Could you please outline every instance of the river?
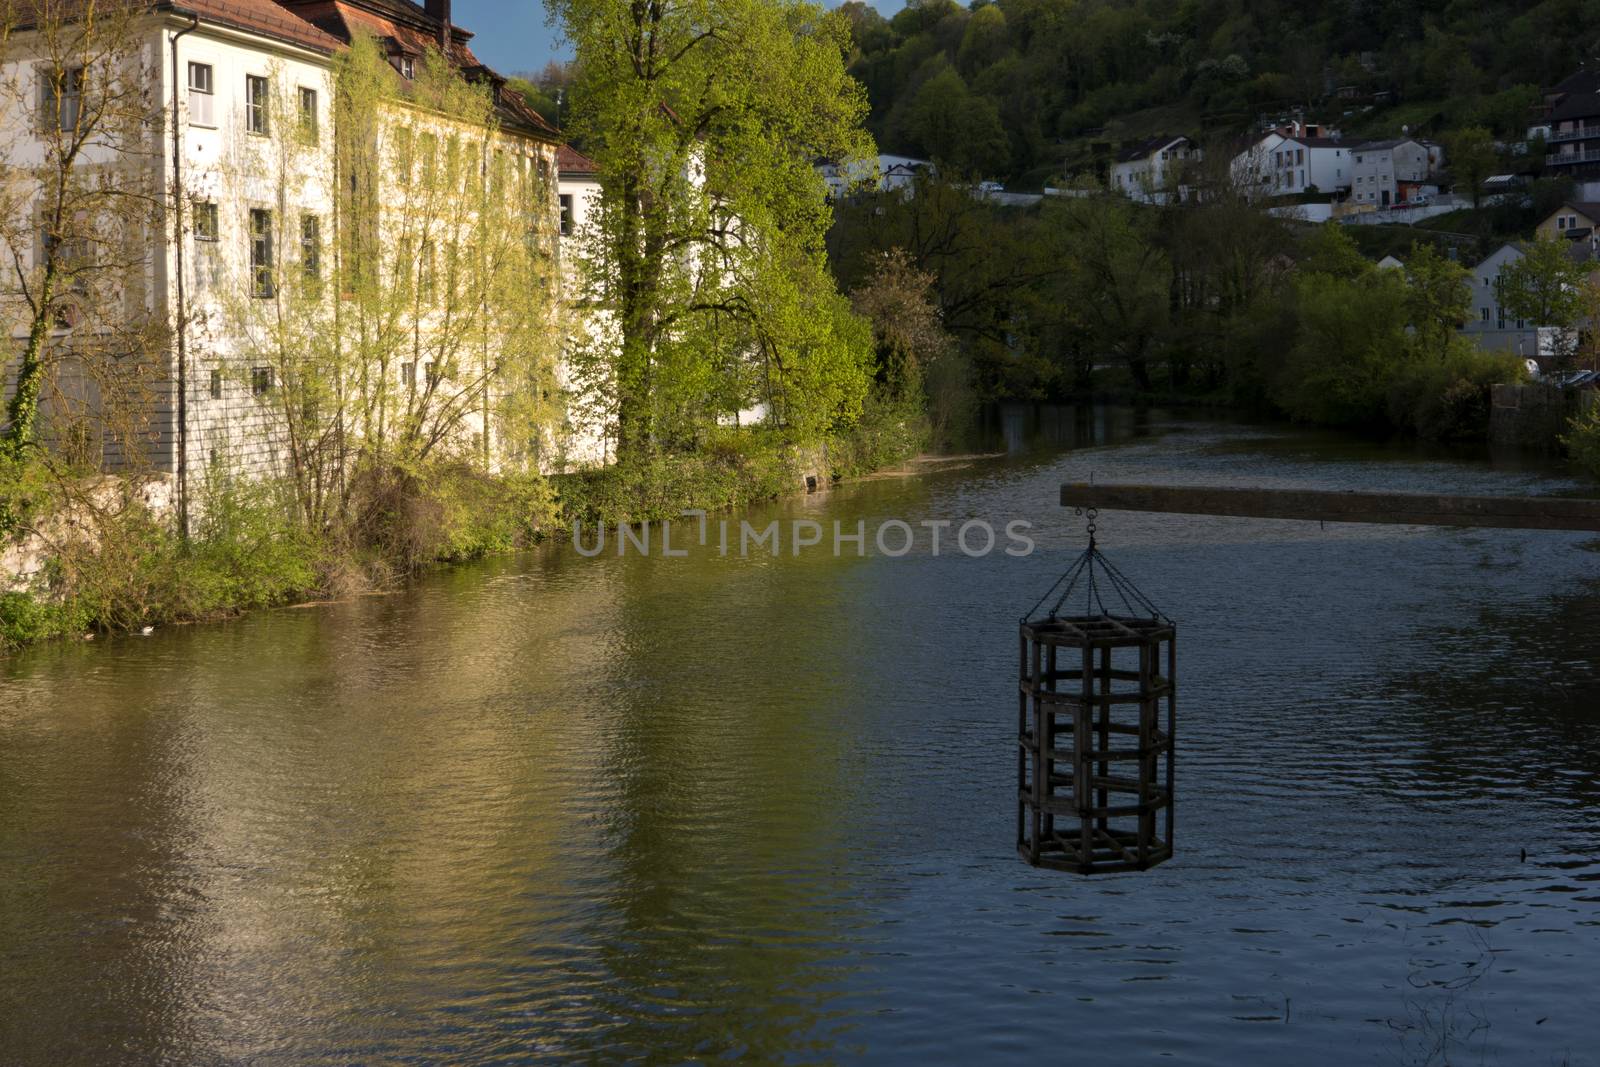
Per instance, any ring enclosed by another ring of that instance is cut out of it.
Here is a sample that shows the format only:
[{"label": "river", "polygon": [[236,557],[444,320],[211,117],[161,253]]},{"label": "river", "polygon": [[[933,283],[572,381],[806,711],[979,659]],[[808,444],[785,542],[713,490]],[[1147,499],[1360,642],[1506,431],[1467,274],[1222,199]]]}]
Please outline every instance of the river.
[{"label": "river", "polygon": [[[688,558],[581,556],[568,544],[432,574],[399,594],[35,649],[0,662],[0,1063],[518,1063],[561,1058],[1065,1062],[1594,1064],[1600,1038],[1600,539],[1581,534],[1341,525],[1120,513],[1100,516],[1100,545],[1179,625],[1177,856],[1152,872],[1089,879],[1027,868],[1014,853],[1015,622],[1083,547],[1083,520],[1053,503],[1063,480],[1495,493],[1571,492],[1581,486],[1556,468],[1166,413],[1011,411],[997,426],[1009,454],[913,478],[879,478],[759,508],[733,518],[867,522],[869,553],[726,556],[689,542]],[[898,559],[870,548],[870,530],[893,520],[1031,521],[1033,555],[932,553],[925,537]]]}]

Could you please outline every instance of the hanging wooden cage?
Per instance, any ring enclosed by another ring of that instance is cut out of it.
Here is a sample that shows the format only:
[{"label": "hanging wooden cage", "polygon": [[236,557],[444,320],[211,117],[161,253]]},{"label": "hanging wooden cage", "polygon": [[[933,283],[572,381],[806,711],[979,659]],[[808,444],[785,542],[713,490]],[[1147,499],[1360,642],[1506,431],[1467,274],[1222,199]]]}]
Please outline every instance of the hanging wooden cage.
[{"label": "hanging wooden cage", "polygon": [[1090,546],[1029,615],[1066,584],[1049,613],[1021,620],[1020,635],[1017,848],[1030,865],[1084,874],[1145,870],[1170,858],[1173,852],[1174,739],[1176,692],[1176,628],[1094,546],[1092,516]]}]

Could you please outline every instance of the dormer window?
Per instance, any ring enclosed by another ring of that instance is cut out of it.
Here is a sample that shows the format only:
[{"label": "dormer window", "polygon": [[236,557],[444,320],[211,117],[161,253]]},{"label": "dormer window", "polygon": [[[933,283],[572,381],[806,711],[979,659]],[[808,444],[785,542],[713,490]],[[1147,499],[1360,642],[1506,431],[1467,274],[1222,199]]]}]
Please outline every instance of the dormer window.
[{"label": "dormer window", "polygon": [[402,76],[409,80],[413,80],[415,76],[414,59],[410,56],[400,56],[398,60],[398,69]]}]

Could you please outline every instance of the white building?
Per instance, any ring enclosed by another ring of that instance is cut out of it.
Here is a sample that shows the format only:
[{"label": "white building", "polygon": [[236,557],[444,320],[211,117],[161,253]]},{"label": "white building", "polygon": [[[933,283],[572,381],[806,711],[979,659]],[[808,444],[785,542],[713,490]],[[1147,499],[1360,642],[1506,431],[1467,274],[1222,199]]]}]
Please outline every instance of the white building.
[{"label": "white building", "polygon": [[1414,202],[1419,196],[1436,194],[1438,188],[1431,180],[1442,165],[1443,151],[1439,145],[1409,138],[1362,143],[1354,148],[1354,182],[1350,199],[1358,206],[1383,208]]},{"label": "white building", "polygon": [[[181,225],[177,238],[159,227],[144,237],[146,316],[168,323],[171,342],[143,440],[153,469],[192,483],[212,464],[249,472],[280,472],[292,461],[283,448],[286,418],[314,418],[310,409],[290,416],[276,400],[287,370],[258,356],[275,315],[291,287],[325,311],[341,298],[316,286],[343,247],[337,189],[332,163],[335,121],[333,61],[359,34],[376,38],[398,81],[398,111],[377,117],[369,186],[373,239],[393,266],[374,264],[374,269],[416,270],[428,282],[448,269],[452,237],[441,237],[438,256],[426,236],[418,243],[406,234],[408,177],[393,172],[404,134],[405,167],[459,166],[464,180],[512,197],[554,226],[556,132],[470,52],[470,33],[451,24],[449,0],[429,0],[425,8],[403,0],[189,0],[137,10],[135,51],[146,59],[136,68],[148,82],[153,143],[118,164],[145,171]],[[450,364],[427,362],[432,318],[418,318],[416,355],[386,368],[418,396],[456,405],[451,425],[487,457],[499,436],[487,400],[469,412],[464,407],[492,394],[492,385],[460,386]],[[463,129],[441,114],[409,106],[410,87],[430,49],[440,50],[467,79],[489,87],[498,129]],[[10,40],[12,79],[44,78],[39,60],[47,48],[22,25]],[[34,116],[7,116],[13,143],[35,139]],[[48,91],[42,84],[10,95],[35,101]],[[93,90],[95,78],[78,72],[73,83]]]},{"label": "white building", "polygon": [[[615,321],[610,311],[583,307],[580,301],[582,287],[578,273],[589,255],[602,194],[598,167],[591,159],[566,144],[558,149],[558,201],[560,212],[561,253],[564,289],[576,312],[571,327],[575,343],[583,345],[617,344]],[[560,455],[553,466],[564,469],[604,465],[610,457],[603,419],[569,407],[560,441],[552,442]],[[563,360],[559,374],[559,386],[571,393],[574,384],[569,361]]]},{"label": "white building", "polygon": [[1181,184],[1185,176],[1185,163],[1202,159],[1202,150],[1187,136],[1160,135],[1126,147],[1118,153],[1110,168],[1109,183],[1111,190],[1141,202],[1154,203],[1165,202],[1173,193],[1182,196]]},{"label": "white building", "polygon": [[1502,272],[1511,264],[1521,259],[1523,251],[1517,243],[1506,243],[1472,268],[1471,284],[1472,292],[1471,315],[1462,330],[1482,348],[1493,351],[1509,351],[1525,357],[1540,355],[1540,339],[1536,324],[1509,317],[1501,302],[1503,293]]},{"label": "white building", "polygon": [[1338,194],[1348,190],[1351,184],[1352,164],[1349,143],[1336,138],[1302,135],[1284,138],[1268,155],[1267,166],[1269,194],[1276,196],[1310,193]]},{"label": "white building", "polygon": [[825,161],[815,165],[827,187],[827,194],[830,199],[840,199],[861,188],[870,186],[877,191],[895,190],[909,196],[919,175],[932,175],[936,171],[931,161],[891,154],[881,154],[873,159],[839,162]]},{"label": "white building", "polygon": [[1295,121],[1264,131],[1253,144],[1234,157],[1230,164],[1230,177],[1235,186],[1253,195],[1269,197],[1303,194],[1314,189],[1321,193],[1338,194],[1349,188],[1351,169],[1348,143],[1340,139],[1337,131],[1321,125]]}]

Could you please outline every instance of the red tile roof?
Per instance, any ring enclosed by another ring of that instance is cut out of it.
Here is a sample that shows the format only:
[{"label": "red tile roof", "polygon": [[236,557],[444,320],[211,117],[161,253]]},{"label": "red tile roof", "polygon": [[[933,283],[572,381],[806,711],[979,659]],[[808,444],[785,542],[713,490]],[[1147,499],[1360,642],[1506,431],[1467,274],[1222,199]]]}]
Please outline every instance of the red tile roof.
[{"label": "red tile roof", "polygon": [[[404,0],[276,0],[277,4],[345,44],[364,31],[398,51],[419,57],[430,48],[439,49],[442,29],[440,21],[419,6]],[[518,92],[499,92],[497,106],[501,122],[554,140],[557,129],[531,108]],[[480,62],[467,45],[473,34],[451,23],[446,53],[452,64],[470,78],[490,78],[503,85],[505,79]]]},{"label": "red tile roof", "polygon": [[567,144],[563,144],[558,147],[557,153],[558,171],[560,175],[593,175],[598,173],[598,167],[596,163]]},{"label": "red tile roof", "polygon": [[203,20],[257,33],[330,54],[344,47],[343,42],[289,11],[273,0],[173,0],[157,6],[198,14]]}]

